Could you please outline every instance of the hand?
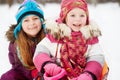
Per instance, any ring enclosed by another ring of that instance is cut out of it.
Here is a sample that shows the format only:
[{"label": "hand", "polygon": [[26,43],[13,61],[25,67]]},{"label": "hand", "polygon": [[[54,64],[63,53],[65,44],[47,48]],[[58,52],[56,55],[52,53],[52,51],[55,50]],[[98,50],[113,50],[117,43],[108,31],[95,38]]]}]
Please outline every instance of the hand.
[{"label": "hand", "polygon": [[37,76],[38,72],[38,70],[37,69],[33,69],[31,72],[32,78],[35,78]]},{"label": "hand", "polygon": [[65,37],[70,37],[71,31],[71,30],[66,24],[60,23],[60,24],[54,21],[46,21],[45,24],[46,24],[46,28],[45,28],[47,33],[50,33],[54,38],[58,40],[59,39]]},{"label": "hand", "polygon": [[66,74],[67,76],[67,71],[66,73],[65,69],[62,68],[61,72],[58,74],[54,76],[49,76],[45,71],[44,75],[43,75],[45,80],[59,80],[65,76]]},{"label": "hand", "polygon": [[92,77],[89,73],[86,72],[82,74],[78,77],[77,76],[77,80],[93,80]]},{"label": "hand", "polygon": [[77,77],[75,78],[70,79],[72,80],[78,80]]},{"label": "hand", "polygon": [[44,67],[45,73],[46,73],[51,76],[54,76],[60,73],[62,69],[62,68],[57,65],[53,63],[48,63],[50,64],[46,64]]}]

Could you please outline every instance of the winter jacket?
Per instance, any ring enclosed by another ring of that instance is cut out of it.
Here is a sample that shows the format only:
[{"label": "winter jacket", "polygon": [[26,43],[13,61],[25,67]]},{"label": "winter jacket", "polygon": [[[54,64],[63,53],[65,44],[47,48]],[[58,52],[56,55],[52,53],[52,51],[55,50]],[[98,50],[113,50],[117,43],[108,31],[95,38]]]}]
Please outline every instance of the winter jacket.
[{"label": "winter jacket", "polygon": [[[12,42],[10,42],[9,47],[9,55],[8,53],[10,63],[12,66],[12,67],[9,71],[5,73],[1,76],[1,80],[33,80],[31,74],[31,70],[27,70],[23,65],[19,59],[16,52],[16,47],[14,43]],[[33,54],[35,49],[36,48],[33,48]]]},{"label": "winter jacket", "polygon": [[[94,74],[97,79],[98,80],[100,79],[101,71],[102,73],[102,68],[104,64],[105,61],[104,60],[103,52],[99,44],[99,42],[98,38],[93,38],[93,40],[88,40],[88,46],[86,52],[84,54],[86,58],[87,62],[86,66],[84,70],[85,71],[87,71],[93,74]],[[55,57],[57,48],[57,43],[58,45],[57,41],[55,41],[51,35],[47,35],[37,46],[33,60],[36,67],[39,71],[40,71],[42,67],[41,66],[42,64],[48,60],[50,59],[46,59],[46,61],[44,57],[44,61],[41,57],[41,56],[39,55],[44,53],[52,57],[53,58]],[[60,50],[62,43],[59,43],[57,54],[57,62],[60,63]],[[83,34],[86,34],[88,33],[84,33],[84,32],[83,30]]]},{"label": "winter jacket", "polygon": [[[9,36],[8,39],[10,41],[8,49],[9,54],[8,52],[9,61],[12,66],[12,68],[8,71],[2,75],[0,80],[34,80],[32,79],[31,70],[26,69],[23,65],[21,61],[18,56],[19,56],[17,52],[18,52],[17,47],[17,45],[15,43],[15,39],[12,33],[10,32],[13,32],[14,28],[14,26],[12,26],[8,32],[9,33],[8,36]],[[36,46],[35,44],[34,46],[31,51],[32,51],[33,55],[34,54]]]}]

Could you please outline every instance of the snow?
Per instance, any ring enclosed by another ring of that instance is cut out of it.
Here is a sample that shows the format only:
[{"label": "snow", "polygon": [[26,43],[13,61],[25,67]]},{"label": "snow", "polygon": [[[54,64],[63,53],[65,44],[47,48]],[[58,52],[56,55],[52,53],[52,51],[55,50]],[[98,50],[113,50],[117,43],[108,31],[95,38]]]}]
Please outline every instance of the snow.
[{"label": "snow", "polygon": [[[120,24],[120,20],[119,22],[120,16],[120,6],[116,3],[108,3],[104,4],[100,4],[96,6],[96,7],[92,5],[88,5],[89,9],[90,19],[91,19],[97,22],[100,27],[100,28],[102,31],[102,37],[98,38],[100,39],[100,43],[102,48],[104,52],[105,57],[110,69],[110,74],[109,72],[108,80],[117,80],[119,79],[120,63],[119,65],[120,57],[120,52],[119,48],[120,42],[120,35],[119,37],[120,32],[119,30]],[[5,36],[5,34],[8,29],[10,25],[16,23],[15,19],[14,17],[19,6],[20,5],[16,4],[10,8],[6,5],[0,5],[0,76],[11,68],[11,66],[8,59],[8,42]],[[40,5],[43,10],[45,14],[45,19],[56,19],[58,17],[60,10],[60,5],[58,4],[54,4],[54,3],[52,4]]]}]

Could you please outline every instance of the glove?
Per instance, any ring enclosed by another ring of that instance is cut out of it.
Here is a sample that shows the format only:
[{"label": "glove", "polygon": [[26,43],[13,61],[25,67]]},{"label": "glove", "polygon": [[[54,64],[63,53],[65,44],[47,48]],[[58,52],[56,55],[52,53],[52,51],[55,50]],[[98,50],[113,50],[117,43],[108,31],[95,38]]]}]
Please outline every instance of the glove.
[{"label": "glove", "polygon": [[77,76],[77,80],[93,80],[91,74],[90,74],[86,72],[82,74],[78,77]]},{"label": "glove", "polygon": [[67,72],[62,68],[62,69],[59,74],[58,74],[54,76],[49,76],[45,71],[44,75],[44,79],[47,80],[61,80],[61,78],[63,78],[66,74],[67,76]]},{"label": "glove", "polygon": [[79,80],[77,78],[73,78],[70,80]]},{"label": "glove", "polygon": [[60,73],[62,69],[62,68],[57,65],[53,63],[48,63],[50,64],[46,64],[44,67],[45,73],[49,75],[50,76],[54,76]]},{"label": "glove", "polygon": [[45,29],[47,33],[50,33],[54,38],[58,40],[59,38],[68,37],[69,38],[71,34],[71,29],[66,25],[62,23],[60,23],[60,24],[54,21],[47,21],[45,22],[46,26]]},{"label": "glove", "polygon": [[31,72],[32,78],[35,78],[38,74],[38,70],[37,69],[33,69]]}]

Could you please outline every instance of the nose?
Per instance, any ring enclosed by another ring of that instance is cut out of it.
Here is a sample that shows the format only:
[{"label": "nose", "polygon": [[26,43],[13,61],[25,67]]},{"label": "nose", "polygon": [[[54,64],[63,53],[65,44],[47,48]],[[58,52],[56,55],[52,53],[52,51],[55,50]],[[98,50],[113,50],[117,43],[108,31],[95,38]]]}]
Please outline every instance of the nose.
[{"label": "nose", "polygon": [[34,20],[31,19],[29,23],[31,26],[35,24]]},{"label": "nose", "polygon": [[32,20],[30,20],[28,24],[28,28],[32,28],[35,24],[36,23]]},{"label": "nose", "polygon": [[75,20],[75,21],[76,24],[80,24],[81,22],[81,18],[80,17],[76,17]]},{"label": "nose", "polygon": [[34,20],[30,19],[32,20],[30,20],[31,24],[34,24]]},{"label": "nose", "polygon": [[77,21],[81,21],[81,19],[78,15],[75,19]]}]

